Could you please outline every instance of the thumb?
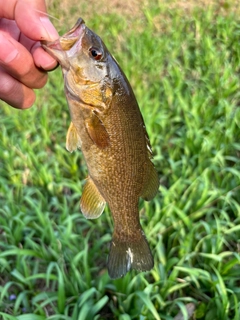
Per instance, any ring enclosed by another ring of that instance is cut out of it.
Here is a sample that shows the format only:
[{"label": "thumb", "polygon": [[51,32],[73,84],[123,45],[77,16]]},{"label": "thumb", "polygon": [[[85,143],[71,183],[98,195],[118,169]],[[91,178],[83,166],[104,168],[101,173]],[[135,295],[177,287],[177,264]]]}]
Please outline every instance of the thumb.
[{"label": "thumb", "polygon": [[26,36],[31,39],[36,41],[43,40],[54,40],[58,38],[58,34],[54,27],[48,18],[46,12],[46,6],[44,0],[20,0],[22,1],[14,0],[0,0],[0,17],[15,20],[21,32]]}]

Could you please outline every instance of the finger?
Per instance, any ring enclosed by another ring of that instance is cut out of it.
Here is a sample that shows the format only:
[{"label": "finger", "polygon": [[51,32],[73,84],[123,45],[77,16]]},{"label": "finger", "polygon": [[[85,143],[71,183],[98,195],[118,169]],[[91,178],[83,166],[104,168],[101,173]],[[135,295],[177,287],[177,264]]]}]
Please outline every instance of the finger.
[{"label": "finger", "polygon": [[5,34],[3,35],[0,31],[0,41],[1,45],[0,56],[0,66],[7,72],[12,76],[21,82],[26,86],[30,88],[39,88],[43,87],[46,83],[47,78],[46,73],[40,70],[36,67],[32,56],[30,52],[23,46],[18,42]]},{"label": "finger", "polygon": [[50,70],[54,69],[57,65],[57,61],[46,52],[41,46],[40,42],[38,40],[37,42],[32,40],[28,38],[23,34],[21,34],[20,37],[19,41],[31,54],[33,58],[35,65],[39,68],[45,70]]},{"label": "finger", "polygon": [[33,90],[25,86],[21,83],[15,79],[13,78],[3,70],[0,67],[0,99],[4,101],[10,105],[16,108],[25,109],[30,107],[33,105],[36,98],[35,94]]},{"label": "finger", "polygon": [[6,19],[4,18],[0,18],[0,28],[1,32],[3,32],[10,36],[16,40],[18,40],[20,36],[21,31],[19,29],[15,21],[13,20]]},{"label": "finger", "polygon": [[22,44],[32,55],[36,66],[47,71],[54,69],[57,65],[57,61],[42,49],[39,41],[34,41],[26,37],[25,35],[21,34],[21,33],[15,21],[4,18],[0,19],[0,32],[4,33],[5,38],[10,36]]},{"label": "finger", "polygon": [[46,8],[44,0],[34,0],[36,1],[28,0],[0,0],[0,17],[15,20],[20,30],[28,37],[33,40],[54,40],[58,38],[58,34],[46,14]]},{"label": "finger", "polygon": [[41,46],[40,42],[37,42],[32,48],[31,52],[36,66],[41,69],[43,69],[47,71],[50,71],[54,69],[58,66],[58,62],[47,53]]}]

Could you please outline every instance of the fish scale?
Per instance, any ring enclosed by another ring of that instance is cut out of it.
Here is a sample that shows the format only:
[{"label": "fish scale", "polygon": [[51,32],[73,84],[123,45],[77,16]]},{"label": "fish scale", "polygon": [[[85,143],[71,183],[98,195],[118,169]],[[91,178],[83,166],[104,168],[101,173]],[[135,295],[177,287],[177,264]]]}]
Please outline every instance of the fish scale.
[{"label": "fish scale", "polygon": [[107,203],[114,219],[114,230],[108,258],[108,271],[112,279],[123,277],[131,268],[140,271],[149,271],[153,266],[153,258],[147,241],[140,224],[138,204],[140,196],[145,200],[150,200],[158,193],[159,183],[158,175],[151,161],[152,155],[151,148],[145,125],[132,89],[126,77],[116,61],[112,56],[99,36],[87,28],[83,20],[79,19],[76,24],[71,30],[54,42],[43,41],[42,45],[46,51],[59,61],[62,68],[65,83],[64,87],[72,121],[67,134],[66,148],[71,152],[81,147],[89,172],[80,202],[80,208],[85,217],[89,219],[98,218],[102,213]]}]

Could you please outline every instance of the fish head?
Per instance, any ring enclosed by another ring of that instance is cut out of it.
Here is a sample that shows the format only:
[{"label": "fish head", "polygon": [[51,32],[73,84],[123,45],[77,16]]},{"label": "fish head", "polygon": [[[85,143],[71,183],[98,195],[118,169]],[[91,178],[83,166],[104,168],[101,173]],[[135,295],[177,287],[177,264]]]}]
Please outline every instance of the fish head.
[{"label": "fish head", "polygon": [[70,70],[73,72],[78,83],[96,83],[101,81],[107,76],[108,72],[107,64],[109,53],[101,38],[88,28],[86,26],[83,19],[79,18],[75,25],[71,30],[55,41],[42,41],[42,45],[45,50],[59,62],[62,67],[64,73]]}]

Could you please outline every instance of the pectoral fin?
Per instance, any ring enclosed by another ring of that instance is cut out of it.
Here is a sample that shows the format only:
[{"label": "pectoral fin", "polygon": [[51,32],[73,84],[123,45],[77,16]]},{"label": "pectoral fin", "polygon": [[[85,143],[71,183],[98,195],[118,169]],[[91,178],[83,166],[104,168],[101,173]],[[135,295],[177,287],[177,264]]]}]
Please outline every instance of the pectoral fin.
[{"label": "pectoral fin", "polygon": [[99,192],[96,186],[92,180],[91,178],[88,178],[83,190],[83,193],[80,202],[80,208],[84,216],[88,219],[94,219],[99,217],[102,213],[105,207],[106,202],[105,200]]},{"label": "pectoral fin", "polygon": [[76,149],[81,147],[81,141],[79,136],[77,132],[77,130],[73,123],[71,121],[71,123],[68,130],[66,138],[66,149],[70,152],[72,152],[76,150]]},{"label": "pectoral fin", "polygon": [[110,139],[105,127],[101,120],[99,119],[95,113],[92,113],[91,117],[85,120],[85,123],[87,131],[89,135],[92,140],[99,148],[103,149],[110,145]]},{"label": "pectoral fin", "polygon": [[150,160],[146,163],[145,176],[143,187],[140,195],[144,200],[148,201],[155,197],[156,193],[157,194],[159,187],[159,178],[156,170],[153,164]]}]

